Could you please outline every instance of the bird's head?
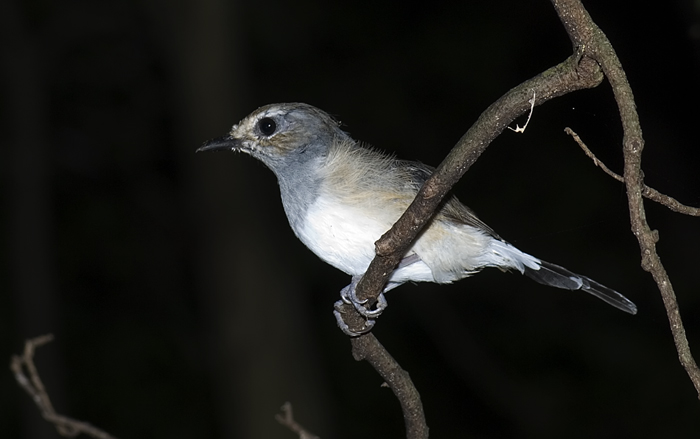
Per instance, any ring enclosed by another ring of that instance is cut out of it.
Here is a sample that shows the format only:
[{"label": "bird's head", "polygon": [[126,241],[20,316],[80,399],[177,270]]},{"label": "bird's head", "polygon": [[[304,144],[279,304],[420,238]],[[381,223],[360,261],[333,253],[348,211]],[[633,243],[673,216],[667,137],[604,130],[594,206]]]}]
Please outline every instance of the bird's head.
[{"label": "bird's head", "polygon": [[339,123],[322,110],[304,103],[281,103],[268,105],[257,109],[234,126],[226,136],[208,141],[196,151],[227,150],[245,152],[260,160],[276,172],[283,166],[287,166],[293,163],[302,163],[326,154],[331,144],[335,141],[350,139],[339,127]]}]

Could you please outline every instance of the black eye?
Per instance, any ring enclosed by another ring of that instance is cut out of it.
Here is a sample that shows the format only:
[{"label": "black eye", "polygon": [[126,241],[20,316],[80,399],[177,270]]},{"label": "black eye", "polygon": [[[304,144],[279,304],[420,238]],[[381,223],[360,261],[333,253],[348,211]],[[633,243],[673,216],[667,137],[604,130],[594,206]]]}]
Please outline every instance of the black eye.
[{"label": "black eye", "polygon": [[258,122],[258,126],[261,133],[267,136],[274,134],[277,128],[275,121],[271,118],[265,117]]}]

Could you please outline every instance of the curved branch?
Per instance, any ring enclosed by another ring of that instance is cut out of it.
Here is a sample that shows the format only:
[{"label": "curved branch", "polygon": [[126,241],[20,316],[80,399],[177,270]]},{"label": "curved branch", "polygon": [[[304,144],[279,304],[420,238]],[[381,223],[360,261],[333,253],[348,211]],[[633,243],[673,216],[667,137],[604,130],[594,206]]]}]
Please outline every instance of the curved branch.
[{"label": "curved branch", "polygon": [[609,40],[593,21],[579,0],[551,0],[575,47],[585,47],[586,54],[598,62],[610,83],[618,106],[623,128],[624,179],[627,191],[632,231],[639,241],[643,269],[651,273],[660,291],[667,315],[680,361],[688,374],[700,398],[700,370],[691,353],[673,287],[657,252],[655,245],[659,238],[658,230],[651,230],[647,222],[642,196],[644,184],[641,169],[641,155],[644,145],[641,128],[632,91],[621,64]]},{"label": "curved branch", "polygon": [[[455,146],[423,186],[412,203],[391,229],[387,232],[375,243],[376,255],[357,287],[357,296],[362,300],[367,300],[372,304],[376,299],[394,268],[408,249],[418,234],[427,223],[447,193],[477,159],[494,139],[516,118],[530,110],[534,93],[536,97],[535,105],[539,105],[549,100],[574,91],[594,87],[601,83],[603,76],[598,64],[590,58],[582,56],[582,52],[577,52],[561,63],[526,81],[509,91],[488,107]],[[363,328],[364,320],[351,306],[345,306],[342,311],[346,322],[352,330]]]},{"label": "curved branch", "polygon": [[[512,89],[485,110],[423,186],[410,206],[393,227],[376,242],[376,255],[357,287],[357,295],[362,300],[368,300],[371,305],[382,290],[390,274],[421,230],[428,222],[446,194],[498,135],[516,118],[532,108],[551,99],[577,90],[595,87],[602,82],[603,74],[596,62],[578,51],[565,61]],[[402,406],[408,439],[424,439],[429,436],[419,395],[408,376],[370,332],[351,340],[354,358],[368,360],[391,387]],[[341,309],[346,324],[354,331],[363,328],[365,321],[351,306],[345,306]]]},{"label": "curved branch", "polygon": [[[595,87],[602,81],[604,73],[612,85],[619,108],[624,130],[625,182],[627,187],[633,234],[638,237],[642,253],[642,266],[652,274],[661,292],[681,362],[700,394],[700,372],[691,354],[671,283],[655,250],[658,233],[651,230],[646,222],[641,194],[660,199],[664,196],[643,185],[641,174],[641,155],[643,140],[632,92],[623,69],[609,41],[591,19],[579,0],[551,0],[574,45],[576,53],[564,62],[511,90],[488,108],[462,138],[419,192],[412,204],[392,228],[376,242],[376,256],[358,285],[357,294],[361,300],[375,301],[391,273],[420,231],[425,226],[448,191],[471,166],[496,136],[517,117],[530,108],[530,96],[535,94],[539,97],[533,106],[576,90]],[[427,438],[428,429],[425,423],[419,396],[407,375],[371,334],[365,334],[352,340],[355,359],[367,359],[392,387],[403,408],[408,438]],[[362,328],[365,320],[350,307],[345,307],[346,322],[351,328]],[[400,376],[403,384],[393,384],[388,380]],[[402,390],[404,385],[413,390],[409,392]],[[377,358],[390,358],[386,363]],[[666,205],[672,204],[666,196]]]},{"label": "curved branch", "polygon": [[[553,98],[578,90],[598,86],[604,77],[596,62],[578,52],[557,66],[553,67],[512,89],[486,109],[474,124],[460,140],[430,178],[425,183],[412,203],[393,227],[376,242],[376,255],[357,287],[357,295],[362,300],[366,299],[372,304],[382,290],[391,272],[418,234],[430,219],[446,194],[491,143],[512,121],[532,108]],[[367,333],[351,340],[354,357],[359,360],[366,359],[389,384],[402,406],[408,439],[427,439],[428,432],[419,395],[409,377],[371,333]],[[365,321],[352,307],[345,305],[341,310],[346,324],[355,332],[364,327]],[[537,98],[533,104],[535,94]]]}]

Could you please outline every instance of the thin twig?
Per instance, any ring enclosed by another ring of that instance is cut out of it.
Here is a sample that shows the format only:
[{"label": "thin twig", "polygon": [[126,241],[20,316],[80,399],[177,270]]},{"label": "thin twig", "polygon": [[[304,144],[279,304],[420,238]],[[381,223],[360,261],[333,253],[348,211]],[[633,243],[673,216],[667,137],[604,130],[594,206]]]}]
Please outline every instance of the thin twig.
[{"label": "thin twig", "polygon": [[13,355],[11,360],[10,367],[14,374],[17,382],[29,395],[38,407],[44,419],[54,424],[60,435],[67,437],[74,437],[82,433],[98,439],[116,439],[115,437],[87,423],[59,415],[55,411],[34,363],[33,359],[36,348],[53,340],[53,335],[49,334],[25,341],[24,351],[22,355]]},{"label": "thin twig", "polygon": [[[644,197],[661,204],[678,213],[686,214],[692,216],[700,216],[700,208],[691,207],[683,204],[673,198],[662,193],[642,183],[642,194]],[[582,149],[588,157],[592,159],[595,165],[601,168],[607,174],[618,181],[624,183],[624,178],[611,170],[601,161],[595,155],[572,129],[567,127],[563,130],[572,137]]]}]

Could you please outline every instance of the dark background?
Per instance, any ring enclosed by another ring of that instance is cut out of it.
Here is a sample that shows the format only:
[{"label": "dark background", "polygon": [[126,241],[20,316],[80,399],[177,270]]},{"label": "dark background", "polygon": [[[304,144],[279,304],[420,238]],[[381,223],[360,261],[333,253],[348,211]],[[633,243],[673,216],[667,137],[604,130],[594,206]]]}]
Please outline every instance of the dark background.
[{"label": "dark background", "polygon": [[[37,353],[37,363],[58,411],[92,423],[121,438],[294,438],[272,418],[284,401],[292,401],[298,421],[323,438],[402,437],[403,423],[397,402],[368,364],[353,362],[347,338],[338,331],[330,310],[348,276],[322,263],[295,239],[284,218],[274,175],[247,155],[193,153],[205,140],[225,134],[231,125],[262,104],[287,101],[305,101],[336,115],[353,136],[398,155],[436,165],[485,108],[508,89],[568,57],[571,45],[550,3],[544,0],[402,2],[385,0],[342,2],[312,0],[251,2],[201,1],[7,1],[0,6],[1,57],[0,122],[0,362],[21,351],[24,339],[51,332],[57,340]],[[621,127],[607,82],[594,90],[578,92],[536,108],[525,135],[504,132],[466,175],[454,192],[505,238],[523,250],[589,276],[620,291],[638,304],[640,312],[634,318],[586,295],[547,288],[518,275],[490,270],[450,286],[406,285],[388,295],[390,306],[374,332],[410,374],[419,388],[433,437],[533,438],[634,437],[696,438],[700,432],[700,403],[677,358],[660,297],[649,275],[640,268],[639,246],[630,232],[624,188],[593,165],[562,130],[569,125],[614,170],[621,172]],[[646,2],[597,0],[584,3],[614,44],[634,90],[646,141],[643,166],[647,183],[687,204],[700,206],[699,150],[700,8],[697,1]],[[691,346],[700,354],[700,293],[696,276],[700,235],[699,221],[647,202],[649,225],[660,230],[658,249],[675,286]],[[7,370],[0,377],[0,438],[57,438]]]}]

